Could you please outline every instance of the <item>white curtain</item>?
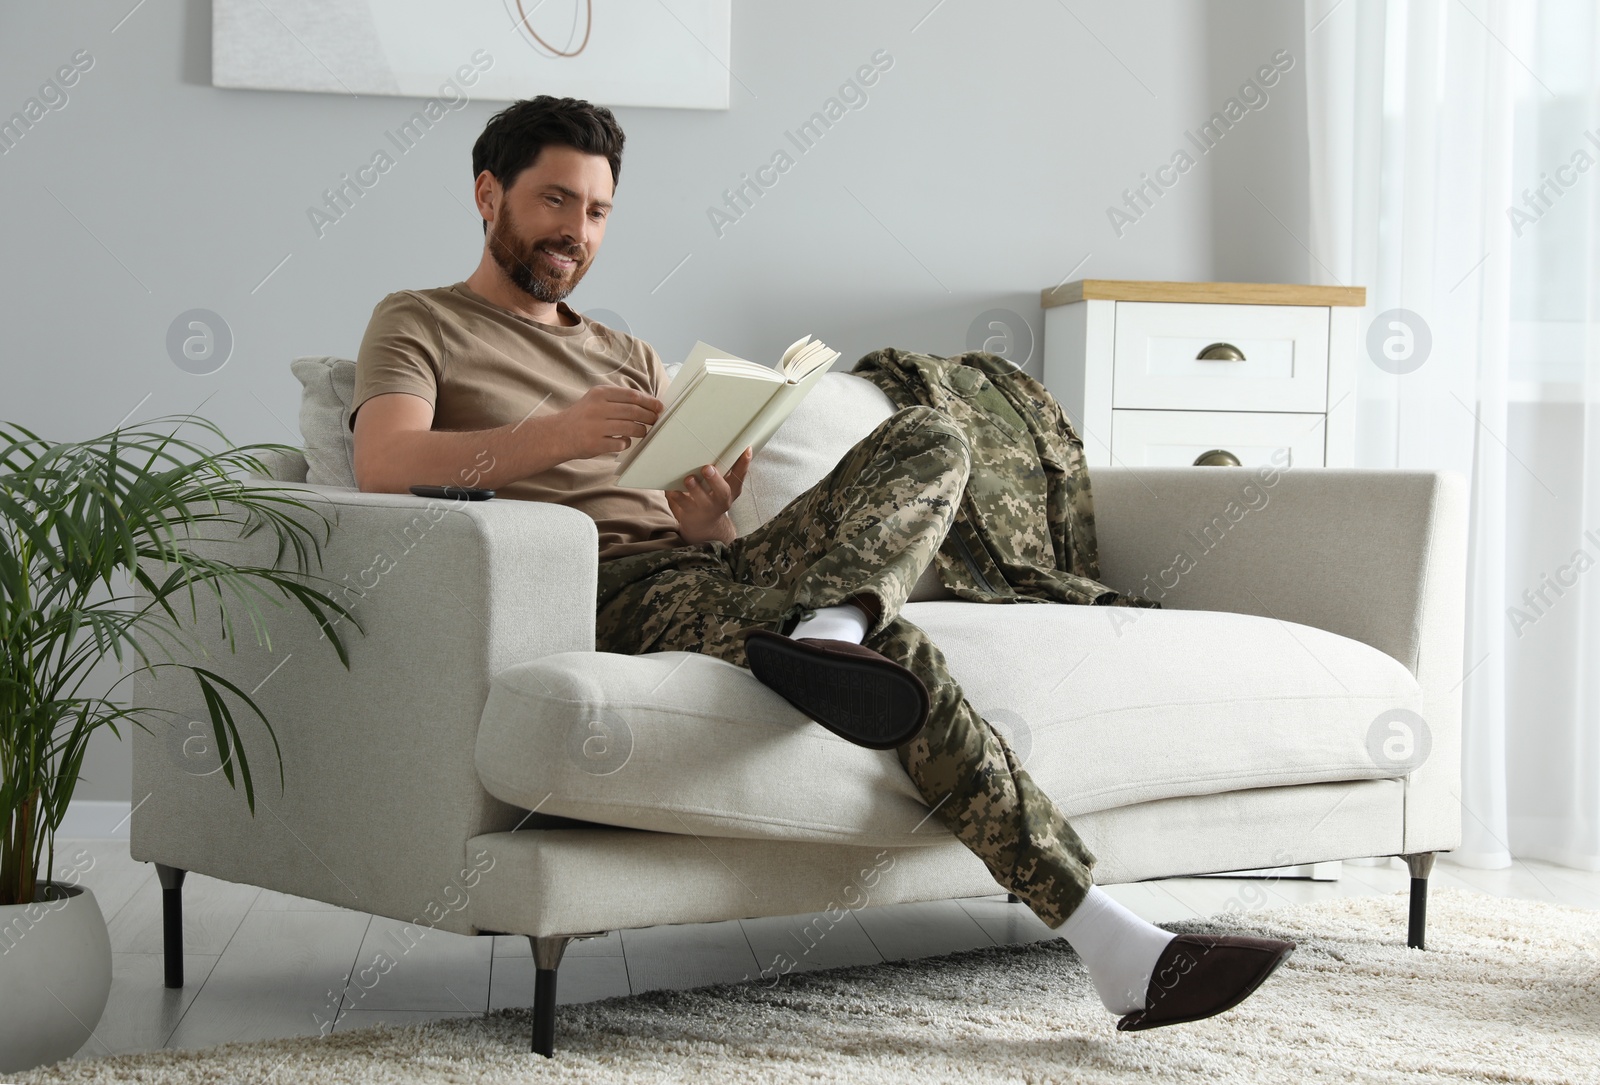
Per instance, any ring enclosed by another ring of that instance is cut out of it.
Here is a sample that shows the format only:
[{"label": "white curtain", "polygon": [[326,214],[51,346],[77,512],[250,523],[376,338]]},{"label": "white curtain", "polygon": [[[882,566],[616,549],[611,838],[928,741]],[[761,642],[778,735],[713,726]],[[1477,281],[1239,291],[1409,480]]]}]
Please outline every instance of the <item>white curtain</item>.
[{"label": "white curtain", "polygon": [[1471,481],[1462,764],[1463,842],[1450,861],[1493,868],[1529,857],[1600,870],[1600,243],[1600,0],[1305,0],[1311,186],[1310,281],[1368,287],[1357,388],[1358,468],[1454,468]]}]

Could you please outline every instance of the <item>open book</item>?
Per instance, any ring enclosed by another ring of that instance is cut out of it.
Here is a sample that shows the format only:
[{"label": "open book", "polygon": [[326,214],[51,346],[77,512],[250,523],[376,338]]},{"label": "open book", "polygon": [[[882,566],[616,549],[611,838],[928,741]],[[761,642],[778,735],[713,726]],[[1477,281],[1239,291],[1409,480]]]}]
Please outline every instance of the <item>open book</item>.
[{"label": "open book", "polygon": [[807,336],[788,347],[776,369],[735,357],[703,342],[697,342],[662,397],[663,409],[652,429],[619,457],[618,485],[646,489],[684,489],[684,478],[710,463],[725,474],[748,446],[758,452],[840,353]]}]

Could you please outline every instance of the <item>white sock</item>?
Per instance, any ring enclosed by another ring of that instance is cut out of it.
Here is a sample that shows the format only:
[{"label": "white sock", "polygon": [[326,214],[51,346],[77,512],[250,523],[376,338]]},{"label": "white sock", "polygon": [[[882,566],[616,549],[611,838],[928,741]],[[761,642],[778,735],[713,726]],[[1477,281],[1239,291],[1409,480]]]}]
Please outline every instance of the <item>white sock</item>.
[{"label": "white sock", "polygon": [[811,617],[800,621],[788,636],[792,638],[834,639],[859,644],[864,640],[869,626],[868,616],[864,610],[852,603],[816,609]]},{"label": "white sock", "polygon": [[1148,990],[1155,965],[1162,951],[1175,935],[1145,921],[1114,900],[1098,886],[1091,886],[1085,898],[1058,930],[1084,961],[1098,994],[1107,1010],[1118,1015],[1145,1010]]}]

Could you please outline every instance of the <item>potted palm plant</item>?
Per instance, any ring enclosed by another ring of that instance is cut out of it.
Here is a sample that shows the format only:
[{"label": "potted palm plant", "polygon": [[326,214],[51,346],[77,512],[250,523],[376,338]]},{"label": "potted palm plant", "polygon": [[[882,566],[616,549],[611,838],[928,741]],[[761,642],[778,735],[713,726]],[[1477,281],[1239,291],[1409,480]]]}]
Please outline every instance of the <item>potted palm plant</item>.
[{"label": "potted palm plant", "polygon": [[[254,812],[255,784],[238,728],[253,715],[271,736],[273,729],[249,694],[203,665],[211,650],[178,625],[176,607],[216,606],[222,610],[229,650],[236,646],[235,618],[243,617],[259,639],[266,634],[263,605],[302,607],[314,617],[347,668],[349,655],[335,628],[353,615],[316,575],[331,522],[284,487],[247,482],[247,474],[269,476],[260,454],[292,451],[287,446],[264,443],[231,448],[219,428],[193,416],[158,418],[141,430],[119,430],[79,443],[52,443],[12,423],[0,423],[0,1071],[23,1069],[69,1056],[85,1042],[103,1011],[109,990],[111,957],[105,922],[91,891],[69,879],[53,881],[55,837],[75,790],[90,736],[104,726],[120,737],[119,720],[146,727],[142,712],[111,697],[121,683],[164,667],[183,667],[194,677],[206,707],[223,774]],[[277,534],[275,567],[240,566],[196,553],[192,540],[247,536],[263,529]],[[113,660],[122,674],[105,694],[87,694],[84,684],[96,666]],[[198,427],[221,439],[226,450],[216,454],[176,433],[185,426]]]}]

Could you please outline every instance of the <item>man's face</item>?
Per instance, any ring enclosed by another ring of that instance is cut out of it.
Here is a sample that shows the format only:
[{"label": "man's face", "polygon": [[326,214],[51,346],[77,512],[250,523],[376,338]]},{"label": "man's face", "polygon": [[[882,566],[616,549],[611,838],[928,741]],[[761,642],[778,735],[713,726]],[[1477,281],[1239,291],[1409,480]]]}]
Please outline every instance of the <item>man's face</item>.
[{"label": "man's face", "polygon": [[595,258],[612,205],[613,185],[609,164],[604,156],[586,154],[569,147],[549,146],[542,149],[533,165],[523,170],[503,194],[498,214],[488,233],[488,246],[493,259],[515,285],[535,300],[548,303],[562,302],[581,281]]}]

